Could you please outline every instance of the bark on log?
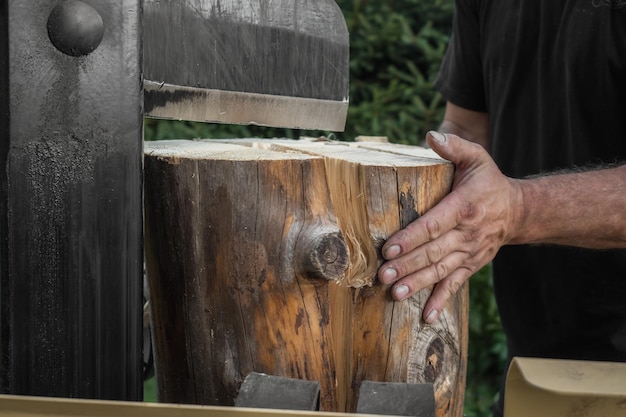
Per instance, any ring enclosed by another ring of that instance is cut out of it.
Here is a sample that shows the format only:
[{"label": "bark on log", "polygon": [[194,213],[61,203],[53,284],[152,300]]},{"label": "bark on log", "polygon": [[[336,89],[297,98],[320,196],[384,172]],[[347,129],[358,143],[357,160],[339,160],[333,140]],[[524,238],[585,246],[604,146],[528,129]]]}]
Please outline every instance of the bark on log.
[{"label": "bark on log", "polygon": [[321,381],[320,410],[354,412],[360,382],[364,380],[396,382],[430,382],[434,383],[438,417],[462,415],[466,365],[467,333],[467,287],[448,303],[436,324],[428,326],[420,319],[429,288],[402,303],[392,301],[387,287],[374,280],[380,261],[379,249],[386,238],[434,205],[449,191],[454,167],[423,148],[366,142],[354,143],[271,140],[238,140],[234,141],[173,141],[146,143],[145,167],[146,255],[150,285],[159,400],[169,402],[232,405],[243,377],[253,371],[288,377]]}]

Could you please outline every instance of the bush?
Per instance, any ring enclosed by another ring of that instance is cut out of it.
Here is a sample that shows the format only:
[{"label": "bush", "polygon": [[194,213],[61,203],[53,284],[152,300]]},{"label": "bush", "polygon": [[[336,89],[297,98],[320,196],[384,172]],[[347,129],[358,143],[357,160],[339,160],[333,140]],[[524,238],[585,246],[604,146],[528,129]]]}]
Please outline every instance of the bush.
[{"label": "bush", "polygon": [[444,103],[440,94],[433,90],[432,83],[436,76],[447,43],[452,10],[452,0],[437,0],[430,2],[419,0],[385,1],[355,0],[339,0],[339,4],[344,12],[350,34],[351,53],[350,70],[350,107],[345,134],[348,139],[361,135],[387,136],[391,141],[417,145],[428,130],[436,128],[442,119]]},{"label": "bush", "polygon": [[[350,35],[350,105],[345,132],[335,134],[338,139],[353,140],[357,135],[387,136],[391,142],[418,145],[427,131],[436,128],[441,121],[445,104],[440,94],[432,88],[449,36],[453,6],[453,0],[337,0],[345,16]],[[505,343],[497,313],[491,281],[491,269],[486,267],[470,280],[469,352],[465,412],[468,417],[481,417],[490,415],[490,407],[497,395],[506,353]],[[185,138],[266,137],[289,137],[329,135],[329,132],[265,128],[254,126],[221,125],[187,122],[148,120],[145,125],[146,140]]]}]

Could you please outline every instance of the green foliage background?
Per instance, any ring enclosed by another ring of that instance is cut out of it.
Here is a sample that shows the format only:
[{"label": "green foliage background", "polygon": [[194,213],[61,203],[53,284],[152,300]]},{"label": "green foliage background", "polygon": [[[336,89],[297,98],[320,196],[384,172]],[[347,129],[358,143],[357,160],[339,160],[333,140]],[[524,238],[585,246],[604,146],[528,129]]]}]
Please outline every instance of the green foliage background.
[{"label": "green foliage background", "polygon": [[[440,94],[433,90],[432,86],[448,41],[454,0],[336,0],[344,13],[350,34],[350,105],[345,132],[302,131],[290,129],[263,128],[255,126],[217,125],[201,123],[146,120],[145,133],[146,140],[190,138],[267,137],[327,136],[332,133],[339,140],[353,140],[357,135],[387,136],[391,142],[418,145],[428,130],[437,128],[442,119],[445,103]],[[465,406],[465,415],[469,417],[485,417],[491,414],[490,407],[497,396],[506,353],[505,342],[494,301],[490,267],[486,267],[470,280],[469,356]],[[155,400],[153,380],[146,384],[146,400]]]}]

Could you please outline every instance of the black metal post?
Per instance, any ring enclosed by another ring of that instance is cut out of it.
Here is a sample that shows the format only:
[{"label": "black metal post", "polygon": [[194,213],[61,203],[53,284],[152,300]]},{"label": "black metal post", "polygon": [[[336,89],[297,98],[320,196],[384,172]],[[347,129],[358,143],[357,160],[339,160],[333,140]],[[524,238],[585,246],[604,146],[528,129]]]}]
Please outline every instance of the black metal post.
[{"label": "black metal post", "polygon": [[142,399],[141,317],[142,287],[142,139],[143,135],[141,37],[141,0],[0,0],[0,349],[0,389],[2,393],[87,398],[138,400]]}]

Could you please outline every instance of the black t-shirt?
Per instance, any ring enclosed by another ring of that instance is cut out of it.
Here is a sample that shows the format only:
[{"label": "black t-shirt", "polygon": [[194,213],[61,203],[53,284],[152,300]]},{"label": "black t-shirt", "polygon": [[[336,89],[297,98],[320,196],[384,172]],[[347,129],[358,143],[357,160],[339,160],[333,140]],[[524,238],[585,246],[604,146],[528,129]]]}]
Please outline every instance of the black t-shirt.
[{"label": "black t-shirt", "polygon": [[519,177],[544,171],[626,159],[626,6],[615,9],[602,4],[609,0],[542,1],[538,0],[457,0],[453,35],[436,85],[448,100],[471,110],[489,112],[492,154],[505,174]]},{"label": "black t-shirt", "polygon": [[[464,108],[489,113],[490,151],[502,172],[515,178],[555,170],[626,161],[626,0],[457,0],[451,41],[435,85],[448,100]],[[503,247],[494,261],[494,277],[496,297],[509,348],[509,355],[598,360],[626,361],[626,250],[597,251],[567,247],[519,245]]]}]

